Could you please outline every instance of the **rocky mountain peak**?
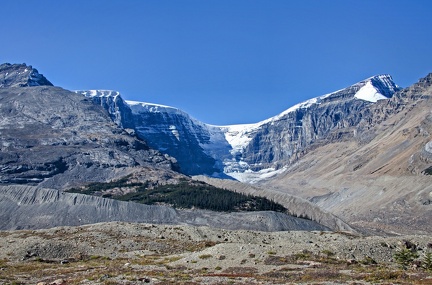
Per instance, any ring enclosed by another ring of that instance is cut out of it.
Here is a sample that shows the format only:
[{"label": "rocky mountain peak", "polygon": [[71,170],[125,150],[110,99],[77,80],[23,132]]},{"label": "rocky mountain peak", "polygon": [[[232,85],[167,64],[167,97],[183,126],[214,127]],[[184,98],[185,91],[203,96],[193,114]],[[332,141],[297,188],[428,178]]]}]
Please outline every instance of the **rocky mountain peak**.
[{"label": "rocky mountain peak", "polygon": [[41,74],[34,68],[25,64],[15,64],[5,63],[0,65],[0,88],[17,87],[42,86],[53,86],[53,84],[49,81]]}]

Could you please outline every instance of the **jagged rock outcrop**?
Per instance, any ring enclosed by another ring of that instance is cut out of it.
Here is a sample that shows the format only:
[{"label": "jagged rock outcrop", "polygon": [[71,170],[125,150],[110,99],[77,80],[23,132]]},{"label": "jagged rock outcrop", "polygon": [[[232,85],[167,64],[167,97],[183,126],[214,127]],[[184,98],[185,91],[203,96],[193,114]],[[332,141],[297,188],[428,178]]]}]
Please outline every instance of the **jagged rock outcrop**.
[{"label": "jagged rock outcrop", "polygon": [[73,226],[112,221],[137,222],[164,224],[186,224],[200,226],[209,226],[217,228],[268,231],[303,230],[328,230],[328,228],[313,221],[293,217],[282,213],[270,212],[249,212],[227,213],[197,210],[175,210],[171,207],[154,205],[146,205],[130,202],[126,202],[79,194],[67,193],[52,189],[48,189],[31,186],[22,186],[13,185],[9,186],[0,186],[0,230],[21,229],[34,229],[49,228],[57,226]]},{"label": "jagged rock outcrop", "polygon": [[13,87],[43,86],[52,86],[53,84],[46,79],[42,74],[39,74],[38,70],[32,67],[25,64],[13,64],[5,63],[0,65],[0,88]]}]

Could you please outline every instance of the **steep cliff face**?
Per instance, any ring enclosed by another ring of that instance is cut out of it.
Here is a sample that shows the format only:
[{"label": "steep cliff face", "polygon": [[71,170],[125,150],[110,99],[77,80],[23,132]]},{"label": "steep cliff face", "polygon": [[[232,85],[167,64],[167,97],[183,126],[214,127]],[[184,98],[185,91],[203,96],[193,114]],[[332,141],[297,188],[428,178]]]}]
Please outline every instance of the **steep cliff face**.
[{"label": "steep cliff face", "polygon": [[136,134],[146,140],[151,146],[176,158],[180,166],[180,170],[185,173],[190,175],[199,174],[206,174],[211,175],[216,172],[221,171],[217,167],[215,158],[206,153],[202,146],[210,143],[211,136],[208,127],[204,124],[192,118],[184,112],[178,109],[166,106],[131,101],[127,101],[132,111]]},{"label": "steep cliff face", "polygon": [[[161,105],[123,100],[118,92],[114,91],[100,90],[92,90],[88,91],[76,91],[77,93],[82,94],[88,97],[108,111],[112,120],[119,126],[129,131],[133,131],[138,137],[144,140],[151,148],[156,149],[175,158],[179,166],[179,170],[183,173],[190,175],[203,174],[211,175],[215,173],[221,172],[222,168],[217,161],[217,157],[210,152],[206,152],[204,148],[207,144],[212,144],[211,138],[214,132],[211,127],[194,119],[184,112],[175,108]],[[223,136],[216,128],[216,135]]]},{"label": "steep cliff face", "polygon": [[253,124],[222,126],[213,126],[197,121],[181,110],[172,107],[140,102],[123,101],[116,91],[79,91],[77,92],[91,97],[108,111],[112,119],[121,127],[134,129],[137,135],[146,141],[152,147],[177,159],[182,172],[191,175],[204,174],[219,177],[230,176],[242,181],[253,181],[268,177],[280,172],[283,167],[301,157],[308,148],[329,142],[343,140],[358,135],[356,127],[361,123],[373,120],[373,115],[370,111],[370,106],[380,100],[391,98],[394,93],[400,89],[388,74],[372,77],[341,90],[312,99],[294,106],[280,114],[267,120]]},{"label": "steep cliff face", "polygon": [[75,91],[76,93],[81,94],[92,99],[96,104],[102,106],[108,113],[111,119],[119,126],[124,129],[128,129],[134,127],[132,112],[129,106],[121,97],[120,93],[116,91],[108,90],[90,90],[88,91]]}]

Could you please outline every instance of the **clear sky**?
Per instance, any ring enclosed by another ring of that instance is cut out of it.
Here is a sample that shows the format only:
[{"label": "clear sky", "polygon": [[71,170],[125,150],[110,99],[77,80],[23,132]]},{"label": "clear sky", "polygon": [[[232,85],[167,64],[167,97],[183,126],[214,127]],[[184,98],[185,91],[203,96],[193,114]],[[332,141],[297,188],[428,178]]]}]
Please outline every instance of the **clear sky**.
[{"label": "clear sky", "polygon": [[257,122],[278,114],[296,103],[346,87],[373,75],[387,73],[392,75],[395,82],[403,87],[409,86],[432,71],[432,1],[426,0],[297,0],[39,0],[0,0],[1,14],[0,37],[0,62],[26,63],[36,68],[56,85],[68,89],[111,89],[120,91],[125,99],[156,103],[178,107],[203,122],[219,125]]}]

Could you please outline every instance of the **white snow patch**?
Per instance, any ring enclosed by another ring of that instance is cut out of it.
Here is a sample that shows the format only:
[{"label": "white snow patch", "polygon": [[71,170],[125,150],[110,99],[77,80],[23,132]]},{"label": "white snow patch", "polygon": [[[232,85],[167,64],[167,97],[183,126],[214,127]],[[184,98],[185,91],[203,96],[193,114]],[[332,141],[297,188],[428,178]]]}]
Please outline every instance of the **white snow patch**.
[{"label": "white snow patch", "polygon": [[87,90],[83,91],[81,90],[76,90],[73,92],[80,94],[81,94],[87,97],[115,97],[120,96],[120,92],[112,90]]},{"label": "white snow patch", "polygon": [[232,147],[231,154],[235,156],[237,154],[241,153],[243,150],[253,138],[253,135],[258,129],[261,124],[257,123],[258,124],[242,124],[226,126],[220,127],[220,130],[225,134],[225,138],[228,143]]},{"label": "white snow patch", "polygon": [[363,100],[371,102],[376,102],[379,100],[388,99],[387,97],[383,95],[374,87],[370,81],[369,80],[366,84],[357,91],[354,97]]},{"label": "white snow patch", "polygon": [[427,152],[432,153],[432,141],[431,141],[427,143],[424,148],[425,148],[425,152],[426,150]]},{"label": "white snow patch", "polygon": [[178,141],[180,140],[180,136],[178,130],[177,131],[176,126],[172,125],[170,125],[169,128],[170,129],[172,134],[175,136]]},{"label": "white snow patch", "polygon": [[274,168],[269,168],[258,171],[247,170],[243,172],[224,172],[228,175],[241,182],[252,184],[256,183],[265,179],[267,179],[279,174],[285,171],[286,167],[277,170]]}]

